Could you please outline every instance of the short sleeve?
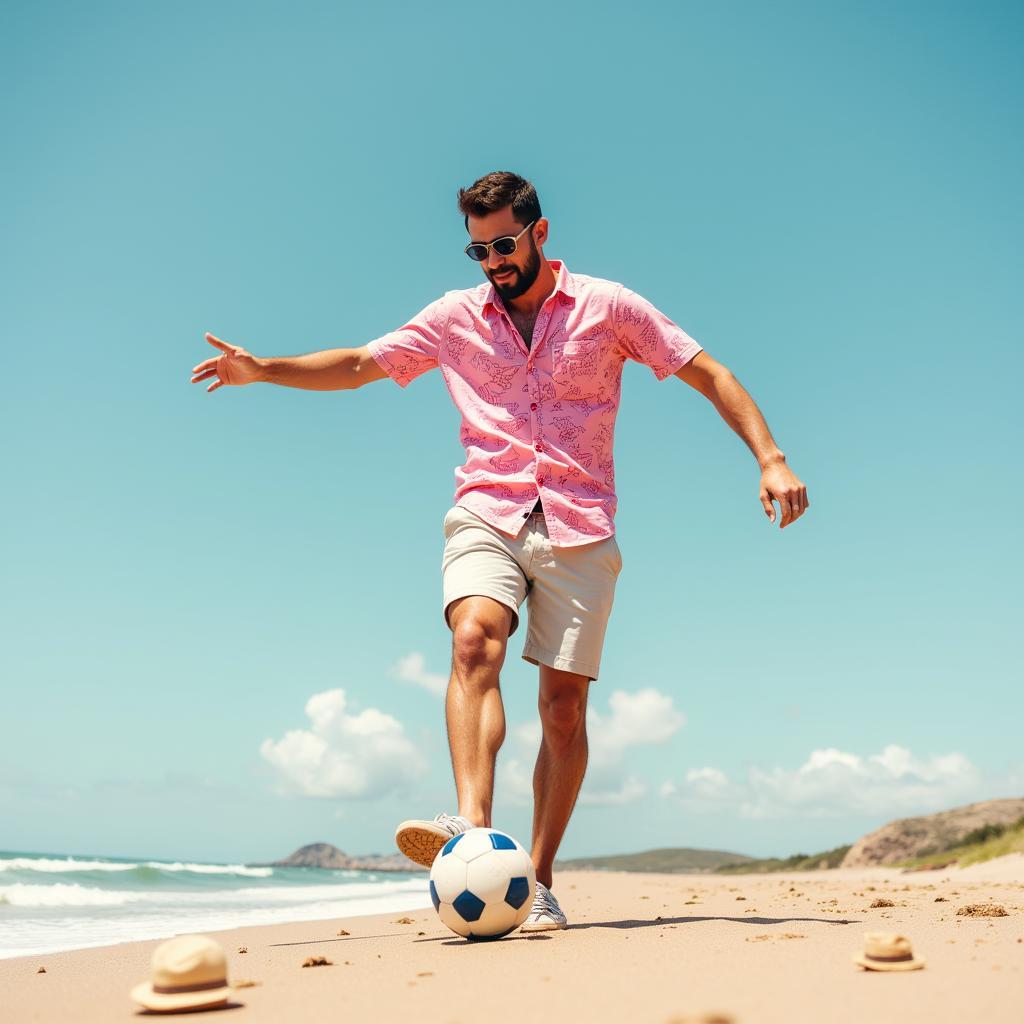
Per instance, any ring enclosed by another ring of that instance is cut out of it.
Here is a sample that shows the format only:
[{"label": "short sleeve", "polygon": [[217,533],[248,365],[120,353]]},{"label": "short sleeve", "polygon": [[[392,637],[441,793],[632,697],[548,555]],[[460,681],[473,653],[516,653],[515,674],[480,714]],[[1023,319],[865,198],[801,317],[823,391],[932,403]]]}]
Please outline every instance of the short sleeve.
[{"label": "short sleeve", "polygon": [[643,297],[625,287],[621,287],[615,298],[614,326],[617,339],[625,356],[650,367],[659,381],[675,373],[701,352],[703,347]]},{"label": "short sleeve", "polygon": [[450,317],[447,296],[443,296],[423,309],[403,326],[370,342],[366,346],[372,357],[385,372],[403,388],[419,376],[438,365],[438,352],[446,336]]}]

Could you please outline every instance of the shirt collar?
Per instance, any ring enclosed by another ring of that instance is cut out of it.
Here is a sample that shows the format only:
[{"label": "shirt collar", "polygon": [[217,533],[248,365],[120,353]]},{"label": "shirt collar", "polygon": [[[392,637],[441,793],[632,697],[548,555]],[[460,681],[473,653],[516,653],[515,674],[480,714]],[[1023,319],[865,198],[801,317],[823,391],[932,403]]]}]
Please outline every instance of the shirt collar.
[{"label": "shirt collar", "polygon": [[[556,276],[554,294],[560,294],[572,302],[576,297],[576,287],[572,276],[563,261],[552,258],[549,263]],[[484,295],[483,309],[485,312],[488,306],[498,309],[504,309],[504,306],[493,285],[488,281]]]}]

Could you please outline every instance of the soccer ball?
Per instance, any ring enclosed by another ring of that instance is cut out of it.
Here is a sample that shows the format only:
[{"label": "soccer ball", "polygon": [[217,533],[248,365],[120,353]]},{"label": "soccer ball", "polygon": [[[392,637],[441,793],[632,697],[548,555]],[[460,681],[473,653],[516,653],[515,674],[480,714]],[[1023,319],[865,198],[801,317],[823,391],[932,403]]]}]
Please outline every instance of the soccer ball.
[{"label": "soccer ball", "polygon": [[502,938],[524,922],[530,911],[536,884],[535,870],[528,853],[516,840],[504,833],[492,828],[475,828],[456,835],[448,841],[434,860],[430,873],[430,893],[435,908],[444,924],[459,935],[471,940]]}]

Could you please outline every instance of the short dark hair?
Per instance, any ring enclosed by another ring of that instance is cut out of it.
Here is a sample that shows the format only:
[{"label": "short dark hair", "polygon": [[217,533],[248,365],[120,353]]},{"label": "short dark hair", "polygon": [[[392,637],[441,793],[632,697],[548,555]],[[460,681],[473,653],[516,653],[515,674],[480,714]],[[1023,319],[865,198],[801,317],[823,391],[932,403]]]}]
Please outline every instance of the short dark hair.
[{"label": "short dark hair", "polygon": [[468,188],[460,189],[458,195],[458,208],[464,215],[467,230],[469,215],[481,217],[511,205],[514,218],[524,227],[542,217],[541,208],[535,187],[531,182],[512,172],[506,171],[495,171],[481,177]]}]

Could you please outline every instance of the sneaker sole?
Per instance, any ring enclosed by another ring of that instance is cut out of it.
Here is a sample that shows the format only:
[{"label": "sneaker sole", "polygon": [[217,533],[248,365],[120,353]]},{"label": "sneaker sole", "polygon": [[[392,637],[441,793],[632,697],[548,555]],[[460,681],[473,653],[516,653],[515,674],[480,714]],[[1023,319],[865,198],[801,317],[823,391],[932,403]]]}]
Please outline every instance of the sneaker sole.
[{"label": "sneaker sole", "polygon": [[408,821],[402,823],[396,831],[395,842],[401,852],[410,859],[425,867],[430,868],[439,852],[452,836],[448,831],[436,826],[432,828],[426,823],[421,821]]},{"label": "sneaker sole", "polygon": [[535,923],[524,923],[520,928],[521,931],[528,932],[555,930],[559,930],[567,928],[567,923],[551,922],[539,922]]}]

